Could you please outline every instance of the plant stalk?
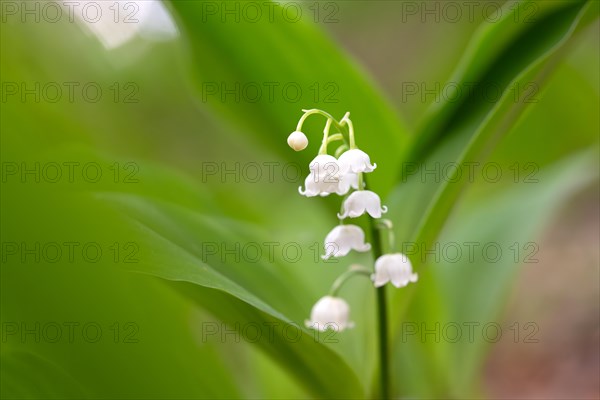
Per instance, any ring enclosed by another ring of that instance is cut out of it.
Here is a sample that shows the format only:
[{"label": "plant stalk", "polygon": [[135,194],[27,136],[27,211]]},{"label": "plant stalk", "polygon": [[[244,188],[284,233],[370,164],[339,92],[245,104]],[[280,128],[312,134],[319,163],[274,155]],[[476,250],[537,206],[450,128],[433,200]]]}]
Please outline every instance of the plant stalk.
[{"label": "plant stalk", "polygon": [[[388,316],[386,294],[386,287],[385,285],[376,289],[377,295],[377,302],[379,351],[380,373],[379,389],[380,399],[391,399],[391,375],[388,331],[389,333],[388,320]],[[375,261],[384,253],[383,243],[381,239],[381,232],[376,226],[376,221],[371,218],[370,221],[372,237],[372,248]]]}]

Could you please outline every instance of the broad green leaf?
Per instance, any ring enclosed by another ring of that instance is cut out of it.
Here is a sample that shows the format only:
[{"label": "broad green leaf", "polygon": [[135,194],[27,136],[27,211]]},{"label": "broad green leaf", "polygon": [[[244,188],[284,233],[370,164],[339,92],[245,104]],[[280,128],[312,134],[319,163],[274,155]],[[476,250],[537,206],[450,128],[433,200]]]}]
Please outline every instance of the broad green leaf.
[{"label": "broad green leaf", "polygon": [[[550,2],[525,0],[507,2],[502,9],[499,18],[482,24],[472,38],[453,74],[448,81],[451,87],[457,87],[455,95],[444,95],[434,102],[424,117],[419,133],[412,144],[409,155],[411,161],[420,161],[439,146],[439,142],[448,136],[457,134],[456,130],[469,119],[479,124],[494,105],[494,99],[486,97],[485,89],[492,87],[500,93],[511,91],[517,100],[530,101],[527,91],[522,96],[516,96],[520,86],[510,86],[511,81],[524,70],[546,56],[555,43],[561,39],[575,14],[584,6],[586,0],[576,1],[556,1]],[[473,90],[468,90],[471,85]]]},{"label": "broad green leaf", "polygon": [[[535,21],[522,36],[517,37],[485,72],[473,78],[463,76],[462,68],[458,69],[458,78],[452,82],[473,82],[483,85],[491,83],[501,88],[503,93],[498,102],[485,101],[474,91],[461,102],[465,104],[458,109],[451,101],[431,119],[430,127],[425,127],[422,133],[425,137],[435,136],[425,155],[418,134],[415,146],[405,159],[402,181],[389,199],[391,219],[403,222],[396,229],[398,237],[403,240],[434,240],[443,225],[452,207],[468,180],[456,176],[458,169],[450,169],[449,179],[436,180],[429,178],[421,184],[422,177],[427,168],[444,167],[452,163],[463,166],[470,162],[481,162],[490,148],[518,122],[520,116],[529,104],[524,89],[529,82],[541,88],[552,68],[552,57],[573,34],[581,18],[585,17],[582,26],[594,15],[584,3],[568,3]],[[497,23],[483,26],[480,31],[487,33],[485,37],[512,27]],[[475,40],[471,46],[481,50],[483,58],[487,54],[490,43]],[[503,15],[505,20],[512,21],[512,13],[507,11]],[[537,29],[547,34],[530,34],[531,29]],[[520,88],[515,102],[515,92],[511,88]]]},{"label": "broad green leaf", "polygon": [[[453,253],[445,257],[438,254],[439,260],[429,259],[421,270],[419,282],[408,295],[412,301],[399,327],[394,350],[398,380],[398,392],[408,396],[423,396],[463,398],[479,394],[482,365],[486,351],[497,336],[494,326],[484,333],[485,325],[499,324],[503,306],[522,264],[535,249],[533,240],[563,205],[575,194],[598,179],[598,154],[593,150],[560,161],[543,169],[539,175],[542,184],[520,184],[508,189],[499,187],[492,189],[491,197],[483,203],[474,198],[462,204],[437,243],[445,247],[459,248],[462,253],[457,262],[452,262]],[[465,243],[475,243],[479,246],[469,254]],[[482,247],[492,245],[489,254],[483,252]],[[506,337],[510,334],[506,326],[502,326]],[[498,247],[503,252],[498,256],[494,252]]]},{"label": "broad green leaf", "polygon": [[[138,265],[130,265],[128,269],[155,275],[168,280],[189,282],[196,285],[197,295],[188,286],[187,291],[194,298],[199,298],[199,304],[220,319],[238,327],[254,323],[264,328],[277,324],[274,340],[265,333],[257,343],[269,354],[301,379],[301,383],[316,394],[323,393],[340,394],[340,388],[331,384],[332,373],[349,382],[342,395],[353,397],[361,396],[361,390],[353,372],[338,355],[317,341],[314,333],[298,326],[298,322],[306,318],[307,312],[301,300],[304,294],[296,285],[290,285],[294,280],[277,255],[270,266],[261,261],[254,263],[244,258],[237,260],[224,260],[209,255],[213,245],[234,249],[236,244],[263,243],[273,239],[249,227],[233,221],[155,202],[143,198],[108,194],[102,198],[121,204],[126,215],[134,221],[133,228],[142,248],[156,248],[151,258],[144,260]],[[326,377],[321,374],[323,368],[333,371]],[[289,330],[292,339],[285,337]],[[295,336],[301,336],[296,343]]]},{"label": "broad green leaf", "polygon": [[[39,185],[19,186],[3,185],[3,205],[12,210],[27,210],[23,197],[45,203],[34,212],[24,216],[24,211],[13,211],[11,218],[3,220],[3,236],[16,243],[49,242],[68,242],[73,235],[81,242],[92,241],[101,243],[105,251],[105,262],[99,264],[104,280],[111,276],[111,258],[117,254],[109,251],[113,243],[133,244],[135,263],[122,260],[116,266],[173,281],[184,281],[192,283],[202,301],[200,305],[222,320],[243,328],[252,323],[262,327],[277,326],[272,341],[267,334],[257,344],[315,395],[328,394],[354,398],[363,396],[362,389],[355,373],[337,353],[319,341],[312,332],[296,325],[308,316],[307,298],[301,287],[283,267],[279,256],[270,264],[231,260],[222,261],[219,256],[205,262],[208,253],[203,244],[235,246],[240,243],[262,243],[273,239],[245,224],[218,216],[218,209],[214,206],[208,214],[190,210],[185,197],[177,201],[150,191],[144,194],[127,193],[114,184],[101,182],[93,187],[77,184],[70,188]],[[3,267],[3,282],[26,282],[27,275],[13,275],[15,268],[9,263]],[[196,396],[230,396],[226,391],[220,392],[200,384]],[[172,193],[194,193],[193,189],[186,189],[185,180],[171,179]],[[168,175],[157,169],[147,169],[142,166],[140,170],[150,170],[154,179],[144,174],[144,179],[153,179],[158,185],[162,180],[168,181]],[[76,156],[68,152],[54,151],[55,159],[90,159],[90,154]],[[186,392],[190,386],[180,385],[176,391],[173,387],[155,390],[167,393]],[[22,228],[36,224],[44,227],[33,235]],[[194,207],[209,208],[198,196]],[[71,271],[63,271],[76,282],[79,277]],[[59,264],[46,271],[59,279],[55,270]],[[133,384],[130,396],[135,396],[139,386]],[[121,257],[131,256],[131,249],[121,248],[125,253]],[[335,383],[343,379],[347,384],[341,389]],[[97,276],[94,281],[94,288],[102,287]],[[324,366],[332,372],[326,376],[321,373]],[[188,377],[199,371],[194,368],[189,368]],[[114,390],[120,385],[114,381],[108,389]],[[100,159],[94,159],[101,165],[108,164]],[[138,188],[139,193],[144,193],[144,184]],[[115,233],[113,226],[119,226],[119,231]],[[185,362],[194,362],[189,356]],[[7,317],[14,313],[3,312]],[[202,357],[207,363],[210,357]]]},{"label": "broad green leaf", "polygon": [[[122,398],[190,396],[199,398],[238,397],[236,389],[221,363],[217,350],[213,344],[198,345],[198,338],[189,319],[194,307],[156,279],[115,270],[115,266],[137,261],[138,254],[150,251],[140,247],[136,238],[126,233],[121,222],[107,207],[92,201],[89,195],[81,193],[82,188],[90,189],[90,185],[76,183],[70,188],[34,182],[22,183],[14,181],[2,183],[1,201],[3,206],[1,233],[3,241],[1,275],[1,310],[3,331],[8,326],[17,331],[7,337],[2,349],[29,353],[50,361],[74,379],[90,398]],[[69,396],[72,386],[65,386],[55,396]],[[19,380],[12,374],[4,388],[8,389]],[[40,161],[45,159],[30,151],[28,157]],[[14,146],[10,148],[13,157],[19,156]],[[2,160],[6,159],[6,147],[2,146]],[[44,393],[38,393],[41,398],[48,398]],[[8,396],[18,395],[19,387],[16,391]],[[91,325],[89,332],[83,327]]]},{"label": "broad green leaf", "polygon": [[[139,248],[139,257],[145,261],[124,266],[130,269],[172,280],[192,282],[227,292],[220,306],[225,307],[225,301],[250,308],[257,307],[257,320],[301,324],[308,316],[314,293],[322,293],[335,276],[335,269],[331,268],[324,274],[330,280],[317,282],[311,290],[303,289],[308,273],[301,282],[290,270],[301,268],[297,265],[281,269],[282,261],[272,265],[241,264],[230,261],[211,266],[204,263],[201,244],[207,242],[234,244],[241,241],[273,241],[274,232],[260,232],[233,217],[245,213],[234,210],[246,200],[241,195],[226,202],[215,199],[209,186],[200,184],[171,169],[134,158],[139,169],[135,175],[136,183],[114,182],[111,173],[95,184],[75,183],[19,185],[17,179],[3,186],[3,209],[15,210],[12,218],[3,220],[3,232],[7,238],[30,241],[35,239],[22,229],[34,223],[46,227],[39,235],[46,240],[68,240],[73,234],[79,239],[102,240],[107,247],[114,241],[121,243],[134,242]],[[111,115],[110,107],[74,104],[58,107],[46,104],[13,102],[2,108],[11,118],[3,118],[2,160],[13,163],[41,163],[69,161],[82,163],[96,162],[107,172],[115,159],[121,165],[132,160],[128,156],[116,157],[107,149],[99,158],[97,149],[90,149],[90,144],[101,139],[105,132],[84,117],[88,111],[95,115]],[[313,393],[362,397],[362,389],[354,372],[338,354],[329,347],[315,341],[312,333],[303,329],[302,343],[279,340],[276,351],[268,353]],[[154,379],[155,386],[144,389],[162,393],[190,393],[195,397],[236,397],[237,391],[232,384],[215,379],[208,385],[199,384],[192,388],[181,382],[178,391],[159,387],[161,380]],[[53,79],[52,73],[8,68],[10,79]],[[43,202],[34,215],[23,218],[27,204],[22,197]],[[197,368],[186,366],[195,361],[190,350],[185,365],[190,374],[180,376],[180,382],[201,371],[205,364]],[[319,375],[324,364],[339,375],[334,381]],[[137,382],[146,371],[131,366],[131,375],[122,375]],[[129,126],[111,125],[108,119],[102,122],[126,136]],[[174,362],[161,354],[156,361],[161,367]],[[179,326],[183,336],[188,337],[192,334],[189,326]],[[130,390],[132,395],[141,393],[138,384],[132,384]],[[117,380],[108,384],[108,391],[121,387]],[[101,353],[88,357],[102,364]],[[348,382],[341,393],[336,380]],[[78,373],[88,380],[87,369],[79,369]],[[233,318],[217,311],[213,312],[226,320]],[[210,364],[211,355],[197,357]],[[305,218],[297,214],[293,217],[307,221],[318,217]],[[130,215],[114,213],[115,206]],[[219,384],[232,389],[218,392]],[[34,120],[27,118],[31,113],[40,116]],[[18,278],[5,275],[10,283]],[[215,365],[213,373],[218,376],[219,366]],[[104,281],[95,279],[94,288]],[[72,352],[64,352],[65,358],[72,357]],[[104,396],[112,396],[107,392],[99,392]],[[262,347],[268,349],[268,343],[262,343]],[[352,348],[349,343],[339,345]]]},{"label": "broad green leaf", "polygon": [[72,377],[60,367],[48,360],[29,352],[3,350],[0,356],[2,367],[0,374],[0,388],[3,398],[20,399],[42,398],[49,399],[80,399],[89,398],[89,396]]},{"label": "broad green leaf", "polygon": [[[498,103],[487,104],[474,98],[465,100],[465,105],[458,107],[450,104],[433,116],[434,120],[422,133],[427,137],[434,137],[439,143],[430,142],[431,148],[424,152],[423,144],[418,141],[408,159],[421,162],[430,168],[437,163],[443,165],[450,163],[461,165],[470,162],[480,162],[499,140],[515,126],[527,104],[523,102],[515,102],[509,93],[505,93]],[[500,82],[504,87],[534,82],[541,85],[557,60],[556,53],[584,23],[595,15],[582,4],[567,4],[565,9],[551,11],[535,23],[537,28],[547,34],[518,36],[480,78],[482,82]],[[389,201],[392,219],[401,225],[397,230],[401,242],[411,242],[430,249],[449,216],[468,180],[451,174],[449,179],[421,181],[421,176],[418,172],[400,185]],[[429,321],[444,321],[454,303],[439,298],[437,285],[430,283],[396,293],[394,297],[395,314],[409,309],[405,317],[420,320],[418,315],[427,315]],[[428,359],[434,383],[424,395],[439,395],[456,390],[445,371],[449,368],[447,354],[432,350],[432,346],[420,346],[416,343],[408,352],[416,359],[423,360]],[[481,49],[481,57],[485,58],[489,50],[485,41],[474,40],[472,48]],[[403,348],[401,341],[403,333],[400,324],[403,319],[395,319],[397,332],[396,346]],[[500,38],[502,29],[510,29],[500,24],[481,28],[482,32],[498,30]],[[421,279],[429,282],[436,278],[430,269],[424,269]],[[409,365],[407,357],[400,365],[399,377]],[[423,263],[422,257],[418,257],[413,261],[417,266]],[[410,389],[400,389],[401,393],[412,393]],[[468,392],[468,382],[462,381],[463,386]],[[416,384],[411,390],[424,386]],[[497,297],[495,301],[500,302],[503,298]],[[470,290],[468,284],[462,290]]]},{"label": "broad green leaf", "polygon": [[[273,317],[248,304],[221,291],[203,289],[187,284],[177,283],[176,287],[193,298],[202,306],[228,325],[229,329],[235,330],[242,326],[242,335],[245,339],[254,343],[268,355],[274,359],[294,376],[299,379],[299,383],[315,397],[326,397],[363,398],[363,394],[357,379],[341,357],[330,354],[323,350],[323,345],[317,342],[318,337],[316,333],[304,329],[285,320]],[[256,335],[255,331],[244,328],[249,326],[262,330],[262,335]],[[332,379],[336,382],[345,381],[345,386],[341,387],[337,384],[332,384]]]},{"label": "broad green leaf", "polygon": [[[42,228],[31,234],[3,227],[2,236],[5,244],[15,242],[31,248],[36,244],[79,242],[72,263],[66,260],[65,252],[59,263],[47,261],[42,257],[39,263],[21,261],[19,255],[10,254],[2,265],[2,330],[10,328],[16,332],[7,336],[2,348],[20,352],[26,352],[49,361],[78,384],[54,387],[54,397],[82,398],[72,392],[78,387],[90,398],[124,398],[186,396],[201,398],[235,398],[239,396],[221,361],[216,347],[210,343],[199,346],[190,318],[193,308],[177,294],[155,279],[114,271],[113,255],[110,250],[112,240],[123,244],[121,239],[114,236],[99,241],[99,231],[87,232],[62,218],[61,223],[65,230],[55,228],[50,232]],[[3,377],[3,391],[10,399],[20,394],[22,389],[13,386],[30,376],[34,378],[36,364],[29,364]],[[83,243],[93,243],[104,251],[100,261],[94,263],[83,260],[81,250]],[[87,223],[91,223],[89,216],[77,209],[78,205],[62,202],[76,216]],[[35,385],[31,385],[30,398],[47,398],[51,395],[37,390]],[[27,215],[14,213],[24,223],[31,226]],[[60,207],[44,198],[61,217]],[[4,361],[2,371],[10,371],[10,358],[5,369]],[[47,216],[35,221],[48,221]],[[170,345],[164,346],[166,340]]]}]

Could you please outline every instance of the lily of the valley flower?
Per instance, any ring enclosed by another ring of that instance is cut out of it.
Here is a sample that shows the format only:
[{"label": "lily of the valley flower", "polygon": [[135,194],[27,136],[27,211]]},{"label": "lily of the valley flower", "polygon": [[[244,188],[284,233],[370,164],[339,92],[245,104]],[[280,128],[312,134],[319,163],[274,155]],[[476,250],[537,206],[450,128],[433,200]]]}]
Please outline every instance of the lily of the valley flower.
[{"label": "lily of the valley flower", "polygon": [[309,164],[310,173],[305,180],[305,188],[303,191],[299,186],[299,194],[309,197],[313,197],[318,195],[325,196],[339,191],[340,183],[339,165],[336,158],[330,155],[319,155]]},{"label": "lily of the valley flower", "polygon": [[335,331],[342,331],[348,328],[352,328],[354,324],[349,321],[349,316],[350,308],[346,301],[340,298],[331,296],[324,296],[312,307],[310,319],[305,321],[306,327],[315,329],[321,331],[326,331],[327,329],[331,329]]},{"label": "lily of the valley flower", "polygon": [[351,188],[355,189],[359,189],[359,183],[358,174],[347,172],[341,176],[338,188],[339,189],[335,192],[339,195],[343,195],[347,194],[350,189]]},{"label": "lily of the valley flower", "polygon": [[371,247],[370,243],[365,243],[365,235],[363,231],[359,226],[353,225],[338,225],[326,236],[324,245],[326,254],[322,256],[322,259],[326,260],[332,257],[342,257],[347,255],[352,250],[363,252],[369,251]]},{"label": "lily of the valley flower", "polygon": [[[313,197],[318,195],[323,196],[327,196],[331,193],[337,191],[339,187],[339,182],[335,181],[329,182],[326,180],[321,178],[317,175],[312,173],[307,176],[305,180],[305,188],[303,191],[301,185],[298,189],[300,194],[307,197]],[[319,179],[323,179],[320,182]]]},{"label": "lily of the valley flower", "polygon": [[287,142],[290,147],[294,150],[296,151],[300,151],[306,148],[308,144],[308,140],[306,136],[303,132],[297,131],[293,131],[288,137]]},{"label": "lily of the valley flower", "polygon": [[309,168],[312,173],[317,173],[326,174],[332,176],[340,176],[340,168],[338,162],[336,158],[330,155],[324,154],[326,155],[318,155],[309,163]]},{"label": "lily of the valley flower", "polygon": [[380,218],[382,214],[387,212],[387,206],[381,206],[381,200],[377,194],[368,190],[359,190],[350,194],[343,204],[343,210],[342,214],[338,214],[339,219],[343,219],[347,217],[354,218],[361,216],[366,212],[373,218]]},{"label": "lily of the valley flower", "polygon": [[352,149],[345,152],[340,156],[338,161],[340,166],[341,173],[351,172],[356,174],[357,173],[366,172],[364,173],[372,172],[376,168],[376,164],[371,165],[370,158],[366,153],[361,150],[357,149]]},{"label": "lily of the valley flower", "polygon": [[396,253],[392,254],[386,254],[379,257],[375,263],[375,272],[372,277],[375,287],[380,287],[384,285],[388,282],[391,282],[394,286],[398,288],[406,286],[411,282],[416,282],[418,279],[418,275],[412,272],[412,265],[407,256],[401,253]]}]

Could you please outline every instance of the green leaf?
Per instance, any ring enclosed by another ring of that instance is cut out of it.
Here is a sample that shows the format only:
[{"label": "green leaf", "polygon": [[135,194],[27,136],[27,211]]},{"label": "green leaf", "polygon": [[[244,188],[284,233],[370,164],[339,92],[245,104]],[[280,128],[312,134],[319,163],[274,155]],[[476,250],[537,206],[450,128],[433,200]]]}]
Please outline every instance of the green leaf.
[{"label": "green leaf", "polygon": [[3,351],[0,357],[2,368],[0,372],[1,392],[2,398],[21,399],[41,398],[48,399],[84,399],[90,397],[76,380],[60,367],[48,360],[29,352],[15,351]]},{"label": "green leaf", "polygon": [[[315,395],[340,395],[351,398],[363,398],[363,390],[355,372],[339,354],[317,339],[312,332],[297,325],[308,316],[310,299],[278,255],[270,265],[262,261],[254,263],[243,260],[222,260],[219,255],[209,259],[207,244],[235,248],[236,244],[270,242],[273,238],[250,225],[220,216],[218,209],[199,196],[188,197],[196,191],[185,180],[156,168],[141,165],[140,180],[147,182],[134,190],[132,186],[118,186],[110,182],[101,182],[95,185],[74,184],[68,189],[60,186],[4,184],[2,204],[13,211],[11,217],[3,220],[3,236],[16,243],[69,242],[75,236],[79,242],[100,242],[106,253],[98,271],[103,274],[93,279],[93,290],[86,283],[84,293],[92,294],[104,287],[102,283],[115,274],[114,266],[172,281],[189,282],[191,287],[173,286],[193,299],[201,299],[198,304],[243,333],[250,323],[265,329],[263,337],[257,344]],[[94,160],[100,165],[110,165],[100,158],[92,158],[91,152],[81,153],[80,147],[56,150],[41,157],[31,154],[32,159]],[[15,283],[26,284],[30,270],[18,275],[18,263],[16,267],[3,267],[3,282],[10,282],[17,291]],[[213,379],[210,385],[200,385],[194,396],[231,396],[230,392],[213,389],[220,381]],[[57,266],[51,264],[47,272],[54,282],[65,274],[76,282],[83,277],[69,269],[58,275]],[[154,387],[157,392],[173,393],[190,391],[189,380],[176,390],[170,385],[164,388]],[[150,189],[170,180],[170,194],[159,194]],[[8,308],[2,312],[5,319],[18,314],[29,315],[21,309]],[[120,244],[122,252],[118,263],[113,261],[112,243]],[[33,235],[21,227],[35,224],[42,227]],[[27,213],[31,201],[44,203],[32,212]],[[197,369],[188,367],[190,372],[179,377],[186,380],[197,373]],[[106,389],[115,391],[121,384],[117,379]],[[192,198],[196,203],[192,206],[210,211],[201,213],[190,208]],[[195,360],[187,353],[184,365]],[[122,248],[123,244],[134,244],[133,250]],[[84,368],[76,372],[89,379]],[[347,383],[342,389],[337,384],[341,379]],[[109,304],[104,304],[104,313],[112,309]],[[122,259],[133,253],[134,261]],[[66,360],[69,372],[73,368],[70,360]],[[142,378],[134,372],[128,379]],[[275,325],[271,339],[268,328]],[[134,384],[132,397],[140,387]],[[84,319],[85,311],[79,311],[80,319]],[[10,291],[13,300],[19,292]],[[62,304],[55,309],[70,309]],[[324,366],[330,373],[326,375],[322,373]],[[149,377],[157,371],[145,371]],[[203,357],[209,363],[210,354]],[[15,302],[22,308],[24,302]],[[109,392],[102,395],[114,396]]]},{"label": "green leaf", "polygon": [[[535,238],[564,204],[576,193],[598,179],[598,154],[594,151],[586,151],[563,160],[543,169],[539,175],[541,184],[526,184],[516,185],[509,189],[497,187],[484,203],[472,198],[462,204],[438,241],[440,247],[454,244],[462,253],[458,261],[452,262],[452,256],[438,256],[439,260],[427,262],[420,271],[419,282],[405,294],[411,301],[398,327],[394,351],[395,368],[398,378],[403,377],[398,386],[399,393],[408,396],[422,396],[464,398],[479,394],[483,361],[492,341],[486,339],[486,334],[493,339],[497,335],[493,327],[487,332],[483,332],[485,325],[501,321],[502,308],[523,262],[535,249],[535,243],[530,241]],[[488,244],[493,246],[488,255],[481,249]],[[470,253],[464,243],[472,243],[475,250]],[[506,326],[502,326],[505,336],[509,335]],[[498,247],[502,253],[498,257],[495,252]]]},{"label": "green leaf", "polygon": [[[248,324],[255,324],[266,330],[257,342],[259,346],[297,377],[312,393],[361,397],[362,391],[355,374],[341,357],[327,347],[315,340],[314,333],[298,326],[297,321],[302,321],[307,315],[307,311],[301,299],[304,293],[294,282],[293,276],[287,273],[281,260],[275,259],[273,265],[267,265],[262,261],[253,263],[245,259],[223,261],[221,257],[208,256],[215,246],[232,249],[238,245],[246,243],[264,243],[272,239],[248,225],[220,217],[199,213],[166,203],[160,203],[141,197],[108,193],[100,195],[104,200],[118,204],[130,220],[140,247],[156,249],[150,257],[142,259],[140,263],[128,265],[127,269],[157,276],[167,280],[188,282],[195,285],[180,286],[205,309],[220,319],[243,332]],[[345,380],[348,384],[342,390],[331,380],[332,376]],[[274,325],[273,338],[268,337],[267,328]],[[331,371],[326,377],[322,373],[323,368]]]},{"label": "green leaf", "polygon": [[[411,147],[409,155],[410,161],[420,161],[441,145],[440,141],[449,136],[460,135],[467,125],[476,126],[482,124],[488,115],[496,106],[494,99],[486,97],[486,89],[492,88],[503,94],[519,88],[513,81],[519,76],[548,57],[557,50],[564,38],[572,35],[569,29],[580,10],[585,7],[585,0],[544,2],[526,0],[508,2],[501,10],[499,19],[482,24],[474,35],[449,81],[450,87],[458,87],[456,95],[444,95],[435,101],[424,117],[422,125]],[[519,97],[515,91],[516,102],[525,103],[531,99]]]},{"label": "green leaf", "polygon": [[[20,185],[17,178],[3,185],[2,197],[3,210],[11,210],[11,217],[2,220],[3,238],[17,242],[88,240],[100,242],[105,250],[114,243],[136,245],[138,262],[117,266],[167,280],[193,282],[199,295],[210,293],[222,300],[217,305],[206,301],[206,308],[226,321],[244,322],[253,314],[255,322],[276,322],[283,326],[301,324],[308,315],[316,294],[321,295],[341,265],[322,274],[329,279],[314,283],[307,280],[311,270],[316,270],[317,266],[304,266],[307,255],[296,264],[304,271],[291,273],[294,268],[284,268],[280,258],[273,264],[241,264],[230,260],[220,261],[218,256],[206,264],[202,243],[227,243],[268,242],[282,237],[238,220],[239,215],[248,218],[248,211],[236,209],[245,204],[244,190],[238,189],[236,197],[223,201],[215,196],[212,188],[156,163],[134,160],[139,169],[135,175],[136,183],[114,182],[110,168],[116,160],[121,166],[132,160],[131,156],[115,157],[112,149],[101,151],[94,141],[102,141],[106,132],[85,118],[86,105],[78,104],[56,107],[47,104],[10,102],[3,109],[9,117],[2,119],[2,160],[19,164],[58,162],[98,163],[106,174],[100,182],[89,184],[84,182],[51,184],[45,183]],[[147,322],[148,315],[137,316],[158,336],[179,335],[182,339],[172,353],[155,341],[145,343],[161,348],[153,354],[146,347],[138,346],[139,352],[118,354],[117,348],[105,347],[78,357],[78,345],[57,353],[52,346],[42,349],[41,353],[81,379],[91,392],[103,397],[130,396],[147,397],[149,392],[198,397],[238,397],[240,391],[222,371],[224,366],[215,361],[214,346],[202,346],[203,351],[194,348],[198,327],[190,326],[184,314],[190,310],[172,299],[174,293],[161,291],[145,293],[143,284],[127,282],[119,296],[109,282],[122,280],[145,281],[148,277],[116,271],[107,250],[106,261],[98,265],[98,274],[87,275],[71,270],[59,273],[63,264],[50,265],[45,276],[35,276],[33,272],[16,274],[14,268],[3,268],[3,281],[11,284],[14,290],[4,292],[14,306],[3,309],[3,318],[18,315],[35,320],[40,315],[31,304],[19,301],[23,285],[42,285],[45,279],[51,289],[63,294],[56,298],[57,303],[47,302],[48,309],[71,310],[78,320],[109,320],[107,316],[88,313],[84,305],[95,311],[95,302],[103,302],[102,310],[107,313],[118,311],[126,315],[129,308],[119,307],[119,303],[147,303],[149,310],[164,303],[164,309],[155,316],[176,315],[176,321],[167,325]],[[315,340],[312,332],[301,328],[301,341],[294,343],[278,336],[272,351],[266,341],[257,344],[284,369],[316,395],[364,397],[361,383],[340,349],[354,349],[355,336],[350,335],[351,340],[340,338],[335,350]],[[90,366],[103,365],[127,355],[132,356],[113,370],[106,368],[104,388],[90,370],[80,366],[81,360],[89,361]],[[16,81],[31,76],[41,79],[56,79],[55,70],[34,71],[8,68],[10,78]],[[113,115],[110,107],[99,105],[93,108],[93,115]],[[75,294],[80,297],[81,309],[64,302]],[[115,303],[107,303],[97,291],[113,294]],[[117,122],[111,126],[125,136],[131,133]],[[322,376],[323,365],[334,372],[334,380]],[[9,54],[19,54],[19,46],[8,46]],[[166,378],[175,373],[178,379],[158,379],[162,373]],[[41,226],[37,231],[27,231],[26,226]],[[140,382],[149,378],[152,384],[145,387]],[[271,223],[277,216],[261,217]],[[41,289],[34,299],[48,294]],[[340,389],[336,381],[345,381],[346,385]],[[211,374],[205,374],[207,365],[211,365]],[[351,354],[361,363],[365,358]],[[134,286],[127,295],[128,284]],[[78,283],[72,288],[66,283]],[[282,148],[286,149],[283,135]],[[304,287],[310,282],[313,288]],[[240,315],[238,309],[247,311]]]},{"label": "green leaf", "polygon": [[[422,178],[424,169],[451,164],[464,166],[471,162],[480,163],[500,140],[517,125],[528,103],[514,100],[510,87],[523,87],[530,81],[542,86],[561,55],[560,51],[572,36],[596,15],[583,3],[559,3],[543,11],[533,24],[525,29],[515,29],[509,21],[518,8],[508,5],[504,13],[505,19],[496,24],[484,25],[476,35],[465,58],[458,67],[454,82],[496,83],[505,92],[498,102],[485,102],[473,94],[457,104],[449,102],[435,109],[406,159],[419,169],[416,174],[404,174],[402,182],[387,202],[390,209],[389,217],[397,224],[396,233],[401,242],[417,244],[421,249],[431,249],[443,228],[469,180],[459,176],[460,170],[455,169],[443,179]],[[414,344],[407,349],[401,338],[406,335],[401,324],[405,320],[421,322],[453,321],[451,311],[462,296],[445,297],[439,293],[446,285],[437,275],[438,269],[429,268],[421,254],[412,261],[417,266],[423,266],[418,287],[396,292],[393,299],[393,315],[404,315],[394,320],[396,351],[402,351],[402,356],[398,361],[398,376],[406,376],[414,366],[410,360],[420,360],[422,371],[427,370],[430,378],[429,387],[418,377],[399,389],[403,394],[433,396],[453,394],[460,397],[471,394],[474,374],[466,373],[459,379],[448,372],[458,356],[453,353],[448,355],[446,347],[429,344]],[[452,282],[463,294],[483,286],[480,281],[466,280]],[[541,223],[541,219],[521,220],[519,224],[506,213],[503,218],[511,221],[525,232],[529,226],[535,227]],[[498,307],[503,298],[499,296],[489,296],[490,301]],[[494,229],[499,221],[484,222]],[[482,307],[480,317],[492,309]],[[470,219],[472,215],[463,215],[457,218]],[[484,205],[489,210],[501,207]],[[489,282],[497,282],[490,273]],[[473,62],[473,57],[477,57],[480,62]],[[475,296],[470,301],[479,302]],[[479,222],[485,220],[479,214]],[[466,364],[469,372],[472,364]],[[447,267],[448,274],[454,269]],[[505,191],[507,185],[500,185]],[[478,235],[470,240],[483,237]],[[457,277],[464,277],[457,272]]]},{"label": "green leaf", "polygon": [[[417,139],[412,151],[405,160],[402,182],[388,200],[391,220],[403,222],[396,230],[399,239],[430,242],[435,239],[468,180],[458,176],[460,169],[451,169],[447,179],[428,179],[423,183],[421,178],[427,169],[453,164],[463,166],[470,162],[480,162],[491,147],[513,128],[528,105],[523,90],[528,83],[535,82],[538,87],[542,86],[553,66],[553,57],[572,35],[583,17],[591,15],[585,12],[585,3],[565,3],[563,7],[541,16],[522,35],[515,37],[510,46],[498,46],[506,49],[500,54],[486,71],[474,77],[458,68],[456,83],[475,82],[482,85],[493,84],[501,88],[503,94],[498,102],[482,101],[481,93],[472,92],[465,98],[460,107],[451,102],[431,117],[431,121],[417,137],[426,139]],[[471,47],[478,49],[468,52],[467,60],[472,58],[471,53],[480,54],[484,59],[489,51],[488,37],[501,37],[506,24],[497,23],[482,26]],[[505,11],[503,21],[512,21],[515,7],[512,12]],[[516,102],[509,87],[521,88]],[[531,34],[535,30],[546,33]]]}]

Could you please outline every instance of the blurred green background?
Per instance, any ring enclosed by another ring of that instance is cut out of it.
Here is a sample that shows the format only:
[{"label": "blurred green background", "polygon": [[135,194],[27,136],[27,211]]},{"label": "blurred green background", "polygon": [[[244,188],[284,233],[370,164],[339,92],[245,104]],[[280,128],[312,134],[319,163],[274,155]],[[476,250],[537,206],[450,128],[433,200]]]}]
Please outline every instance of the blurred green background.
[{"label": "blurred green background", "polygon": [[[316,118],[304,125],[311,144],[305,152],[295,153],[284,143],[305,108],[320,108],[340,118],[350,110],[359,144],[379,167],[367,178],[391,211],[386,215],[394,224],[398,251],[420,246],[410,257],[421,279],[415,285],[389,292],[395,398],[595,398],[599,397],[599,272],[598,155],[600,66],[597,1],[470,2],[337,1],[264,3],[227,1],[103,2],[98,22],[86,22],[79,7],[71,18],[50,2],[2,2],[1,37],[1,252],[1,396],[11,398],[371,398],[376,391],[377,358],[374,290],[369,282],[353,279],[339,294],[350,303],[356,329],[332,335],[318,335],[302,327],[313,305],[347,266],[355,262],[371,265],[370,254],[354,254],[333,264],[320,261],[322,239],[335,223],[340,198],[306,199],[296,193],[318,148],[323,121]],[[475,163],[473,178],[453,176],[452,164]],[[502,249],[502,256],[489,257],[479,249],[490,243]],[[455,243],[464,252],[457,261],[445,251]],[[489,165],[501,172],[498,178],[487,175]],[[467,242],[480,246],[467,258]],[[88,19],[95,20],[95,6],[89,5]],[[456,98],[446,87],[463,88]]]}]

